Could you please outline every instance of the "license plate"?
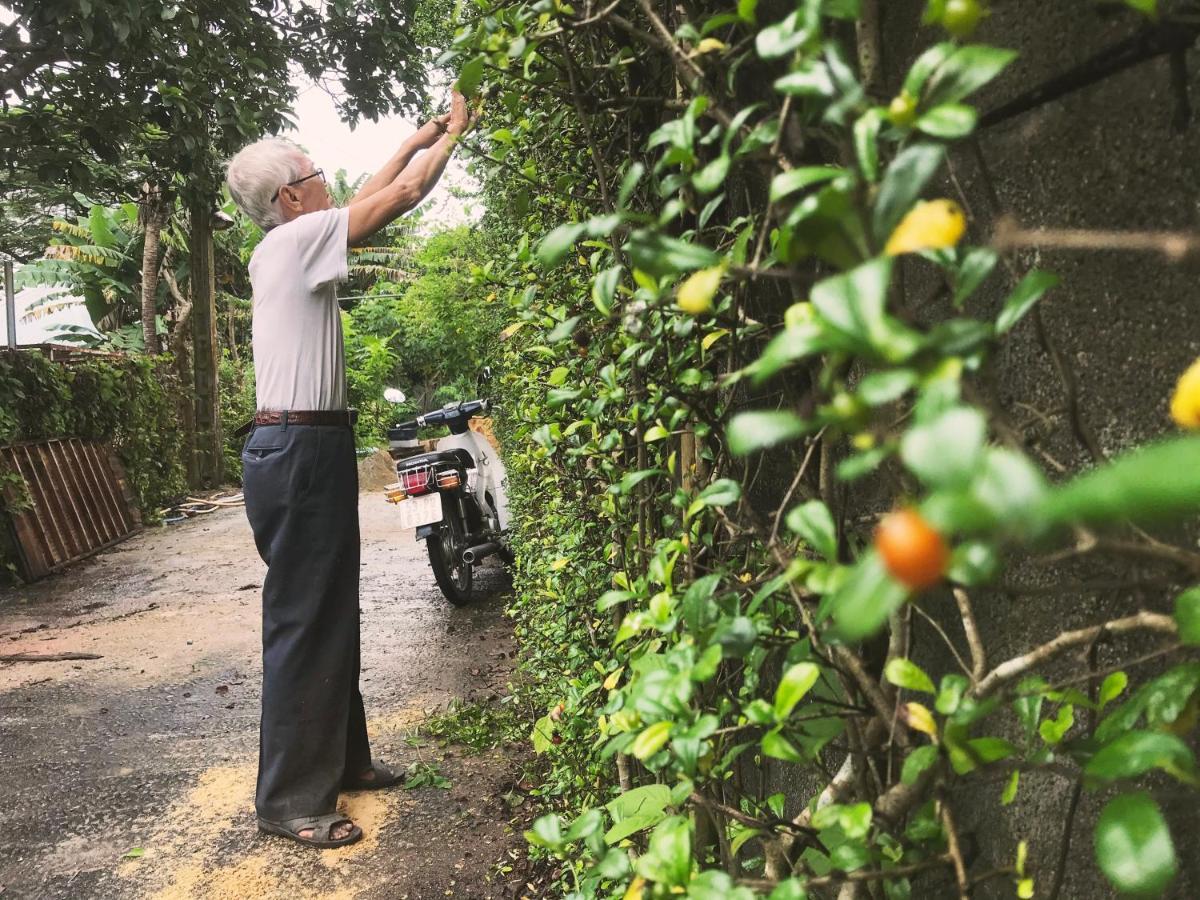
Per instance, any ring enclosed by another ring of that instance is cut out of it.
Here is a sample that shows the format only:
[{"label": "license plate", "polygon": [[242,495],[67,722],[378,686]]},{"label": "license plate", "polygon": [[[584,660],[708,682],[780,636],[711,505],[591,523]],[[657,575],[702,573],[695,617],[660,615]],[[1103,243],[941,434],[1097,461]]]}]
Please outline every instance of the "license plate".
[{"label": "license plate", "polygon": [[420,526],[440,521],[443,517],[440,494],[433,493],[428,495],[416,497],[409,497],[395,505],[400,514],[400,521],[403,528],[416,528]]}]

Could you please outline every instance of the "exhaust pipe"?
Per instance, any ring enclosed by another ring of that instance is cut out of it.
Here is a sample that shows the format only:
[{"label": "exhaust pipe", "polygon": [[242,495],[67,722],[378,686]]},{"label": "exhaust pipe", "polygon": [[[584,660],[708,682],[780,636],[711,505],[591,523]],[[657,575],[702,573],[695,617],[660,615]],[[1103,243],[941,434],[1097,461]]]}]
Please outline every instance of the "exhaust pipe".
[{"label": "exhaust pipe", "polygon": [[497,542],[488,542],[483,544],[468,548],[463,551],[462,556],[463,562],[468,565],[472,565],[477,562],[497,552],[502,546]]}]

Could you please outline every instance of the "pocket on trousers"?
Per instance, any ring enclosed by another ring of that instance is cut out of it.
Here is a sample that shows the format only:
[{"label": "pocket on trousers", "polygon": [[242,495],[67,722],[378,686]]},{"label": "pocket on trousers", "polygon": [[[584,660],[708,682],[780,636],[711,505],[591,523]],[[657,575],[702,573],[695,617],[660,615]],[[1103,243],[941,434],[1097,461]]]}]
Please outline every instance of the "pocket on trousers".
[{"label": "pocket on trousers", "polygon": [[245,449],[241,452],[243,461],[260,461],[281,452],[284,448],[282,447],[258,447],[250,449]]}]

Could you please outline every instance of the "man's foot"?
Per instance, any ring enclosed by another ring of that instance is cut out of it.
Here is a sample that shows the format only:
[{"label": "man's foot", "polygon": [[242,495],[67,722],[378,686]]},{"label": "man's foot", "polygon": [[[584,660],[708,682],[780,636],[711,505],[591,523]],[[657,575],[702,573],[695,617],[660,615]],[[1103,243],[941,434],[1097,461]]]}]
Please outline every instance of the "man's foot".
[{"label": "man's foot", "polygon": [[342,787],[347,790],[372,790],[385,788],[403,782],[403,776],[396,773],[386,766],[376,761],[372,763],[371,767],[360,772],[352,777],[348,776],[343,779]]},{"label": "man's foot", "polygon": [[288,838],[304,845],[323,849],[344,846],[358,841],[363,835],[362,830],[346,817],[338,813],[331,813],[317,816],[305,816],[274,822],[262,818],[258,818],[258,827],[262,831]]},{"label": "man's foot", "polygon": [[[331,840],[342,840],[350,836],[356,827],[352,821],[347,819],[334,826],[330,831],[329,836]],[[308,841],[312,839],[314,834],[314,828],[305,828],[298,831],[298,836],[303,840]]]}]

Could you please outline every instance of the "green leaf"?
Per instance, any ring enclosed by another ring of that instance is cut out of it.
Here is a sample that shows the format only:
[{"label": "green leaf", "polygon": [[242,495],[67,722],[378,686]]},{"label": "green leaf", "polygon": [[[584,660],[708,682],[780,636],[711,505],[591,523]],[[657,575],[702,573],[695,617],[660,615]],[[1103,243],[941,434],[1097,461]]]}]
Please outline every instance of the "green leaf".
[{"label": "green leaf", "polygon": [[834,617],[838,634],[847,641],[857,641],[872,635],[882,627],[890,614],[904,602],[908,595],[907,589],[888,574],[878,554],[873,550],[866,553],[851,570],[849,576],[834,593],[827,595],[828,613]]},{"label": "green leaf", "polygon": [[1128,700],[1107,715],[1097,728],[1094,736],[1099,743],[1107,743],[1120,735],[1133,729],[1144,716],[1147,726],[1154,727],[1175,723],[1185,713],[1200,686],[1200,662],[1191,662],[1179,665],[1139,687]]},{"label": "green leaf", "polygon": [[1123,693],[1128,683],[1128,678],[1125,672],[1121,671],[1111,673],[1104,679],[1099,689],[1097,697],[1097,707],[1102,710],[1106,705]]},{"label": "green leaf", "polygon": [[873,231],[880,244],[887,240],[901,220],[911,209],[927,184],[940,167],[945,156],[945,149],[942,145],[927,143],[917,143],[900,152],[889,166],[880,186],[874,209]]},{"label": "green leaf", "polygon": [[845,169],[827,166],[813,166],[797,168],[782,172],[774,177],[770,186],[769,199],[773,203],[800,190],[813,185],[826,182],[840,176],[849,174]]},{"label": "green leaf", "polygon": [[801,662],[793,665],[785,672],[776,690],[774,700],[774,714],[780,720],[786,719],[800,700],[810,691],[820,677],[820,669],[816,664],[809,662]]},{"label": "green leaf", "polygon": [[609,811],[614,823],[604,836],[606,843],[612,845],[637,832],[656,825],[668,816],[666,809],[670,802],[670,789],[664,784],[649,784],[623,793],[608,803],[605,808]]},{"label": "green leaf", "polygon": [[965,676],[957,674],[946,674],[941,680],[935,703],[935,708],[941,715],[950,716],[957,712],[970,685],[969,681]]},{"label": "green leaf", "polygon": [[545,236],[539,244],[536,253],[539,262],[546,268],[550,268],[558,264],[571,250],[576,242],[586,229],[586,223],[567,223],[558,226]]},{"label": "green leaf", "polygon": [[836,562],[837,552],[837,537],[835,525],[828,507],[821,500],[813,500],[794,508],[788,514],[786,520],[788,528],[799,535],[814,549],[831,562]]},{"label": "green leaf", "polygon": [[944,42],[933,46],[921,54],[910,68],[902,89],[914,97],[919,97],[931,75],[955,52],[956,44],[949,42]]},{"label": "green leaf", "polygon": [[933,108],[919,118],[914,125],[919,131],[941,139],[951,140],[964,137],[974,130],[978,117],[975,109],[965,105],[948,103]]},{"label": "green leaf", "polygon": [[769,757],[795,763],[801,763],[805,761],[804,757],[794,745],[780,734],[780,728],[776,727],[764,734],[761,744],[763,754]]},{"label": "green leaf", "polygon": [[486,59],[484,55],[479,55],[466,62],[460,71],[455,87],[467,98],[471,98],[476,94],[484,76]]},{"label": "green leaf", "polygon": [[651,834],[647,850],[637,861],[636,866],[638,873],[651,880],[667,886],[684,886],[692,871],[691,822],[686,818],[676,815],[661,822]]},{"label": "green leaf", "polygon": [[646,168],[640,163],[633,163],[629,168],[623,177],[619,192],[617,205],[622,208],[625,207],[638,183],[643,176]]},{"label": "green leaf", "polygon": [[636,267],[656,277],[713,266],[719,262],[720,257],[709,248],[646,229],[638,229],[631,233],[626,247]]},{"label": "green leaf", "polygon": [[1059,709],[1055,718],[1043,720],[1040,724],[1038,730],[1043,740],[1050,745],[1056,745],[1062,741],[1066,734],[1074,724],[1074,707],[1069,704],[1064,704]]},{"label": "green leaf", "polygon": [[802,880],[792,878],[778,884],[769,896],[767,900],[809,900],[809,894],[805,891]]},{"label": "green leaf", "polygon": [[1193,780],[1191,776],[1195,768],[1192,752],[1180,738],[1164,732],[1133,731],[1122,735],[1096,752],[1083,768],[1088,776],[1104,781],[1132,778],[1154,769],[1161,769],[1186,781]]},{"label": "green leaf", "polygon": [[808,424],[793,412],[781,410],[777,411],[757,411],[740,413],[731,420],[726,435],[731,453],[736,456],[742,456],[792,440],[804,434],[808,429]]},{"label": "green leaf", "polygon": [[525,837],[530,843],[553,850],[560,848],[564,842],[561,830],[561,821],[556,814],[547,814],[539,818],[533,823],[532,830],[525,832]]},{"label": "green leaf", "polygon": [[1022,319],[1046,291],[1058,284],[1058,278],[1054,274],[1034,269],[1026,275],[1007,299],[996,323],[997,333],[1004,334]]},{"label": "green leaf", "polygon": [[1011,773],[1010,778],[1002,794],[1001,799],[1002,805],[1007,806],[1012,804],[1016,798],[1019,786],[1020,776],[1020,771],[1016,770]]},{"label": "green leaf", "polygon": [[128,850],[122,857],[123,859],[127,858],[131,859],[140,858],[145,854],[144,848],[139,847],[135,847]]},{"label": "green leaf", "polygon": [[893,658],[886,666],[884,672],[886,680],[895,686],[911,690],[934,694],[935,690],[933,682],[923,670],[910,660],[903,658]]},{"label": "green leaf", "polygon": [[1200,587],[1195,587],[1179,595],[1175,603],[1174,616],[1178,628],[1180,641],[1184,644],[1193,646],[1200,645]]},{"label": "green leaf", "polygon": [[731,161],[729,155],[724,154],[709,163],[693,176],[693,183],[699,193],[704,194],[712,193],[720,188],[727,177]]},{"label": "green leaf", "polygon": [[958,49],[938,67],[928,84],[928,90],[923,100],[932,106],[960,101],[992,80],[1015,59],[1017,54],[1013,51],[981,45],[968,45]]},{"label": "green leaf", "polygon": [[540,755],[552,749],[554,745],[551,739],[556,729],[556,722],[548,715],[538,720],[534,724],[531,736],[534,752]]},{"label": "green leaf", "polygon": [[1100,524],[1111,522],[1169,520],[1200,512],[1200,437],[1182,437],[1139,448],[1050,492],[1035,512],[1043,525]]},{"label": "green leaf", "polygon": [[1095,854],[1099,866],[1111,883],[1121,892],[1139,896],[1158,896],[1164,893],[1177,874],[1177,859],[1167,824],[1155,802],[1146,793],[1132,793],[1117,796],[1107,804],[1101,813],[1095,831]]},{"label": "green leaf", "polygon": [[822,280],[813,287],[811,294],[813,307],[824,326],[824,335],[828,343],[838,349],[879,357],[890,362],[903,362],[917,349],[918,343],[908,330],[891,320],[885,312],[886,295],[892,269],[892,259],[882,257],[863,264],[848,272]]},{"label": "green leaf", "polygon": [[921,775],[937,761],[939,752],[938,747],[932,744],[919,747],[910,752],[904,761],[901,773],[901,780],[903,784],[911,786],[917,782]]},{"label": "green leaf", "polygon": [[670,721],[660,721],[646,727],[638,736],[630,747],[630,753],[639,760],[644,761],[662,749],[669,738],[674,723]]},{"label": "green leaf", "polygon": [[738,482],[731,479],[725,478],[716,481],[706,487],[697,497],[697,501],[702,501],[706,507],[716,506],[723,507],[737,502],[741,496],[741,488]]},{"label": "green leaf", "polygon": [[878,136],[883,120],[882,110],[873,107],[860,117],[854,125],[854,142],[859,167],[864,177],[870,182],[874,182],[878,177]]},{"label": "green leaf", "polygon": [[607,316],[611,314],[612,304],[623,267],[617,264],[600,272],[594,278],[592,288],[592,301],[601,314]]},{"label": "green leaf", "polygon": [[959,308],[971,296],[993,270],[998,261],[998,254],[989,248],[983,247],[976,247],[968,250],[959,266],[953,300],[954,307]]},{"label": "green leaf", "polygon": [[671,432],[666,428],[661,425],[654,425],[645,432],[643,438],[646,443],[651,443],[671,437]]},{"label": "green leaf", "polygon": [[886,371],[874,372],[864,377],[857,386],[856,393],[857,397],[870,406],[880,406],[895,401],[917,384],[918,378],[917,373],[910,369],[894,369]]},{"label": "green leaf", "polygon": [[987,436],[987,421],[979,411],[971,407],[960,406],[951,408],[929,423],[910,428],[901,441],[901,457],[906,466],[924,483],[933,487],[964,486],[977,472]]},{"label": "green leaf", "polygon": [[762,29],[756,36],[756,50],[762,59],[774,59],[787,55],[807,41],[810,36],[809,30],[804,27],[800,10],[796,10],[780,22]]}]

